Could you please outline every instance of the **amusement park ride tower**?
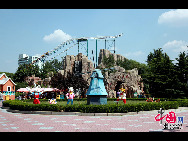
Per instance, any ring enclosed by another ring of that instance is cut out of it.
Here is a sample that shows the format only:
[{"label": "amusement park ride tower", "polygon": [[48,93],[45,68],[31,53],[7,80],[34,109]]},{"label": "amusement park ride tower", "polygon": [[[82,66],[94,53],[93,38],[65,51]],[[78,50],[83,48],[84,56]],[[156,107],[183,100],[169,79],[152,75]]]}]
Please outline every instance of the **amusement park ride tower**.
[{"label": "amusement park ride tower", "polygon": [[[78,55],[80,51],[80,47],[82,47],[86,42],[87,47],[83,49],[87,50],[86,51],[87,55],[88,58],[88,41],[91,40],[96,40],[96,50],[95,48],[96,58],[95,56],[96,65],[94,62],[94,67],[96,68],[97,66],[97,62],[98,58],[97,56],[98,44],[98,40],[104,40],[105,42],[105,49],[108,49],[110,48],[107,48],[107,44],[111,43],[110,49],[112,48],[114,48],[114,50],[111,50],[115,52],[115,39],[122,36],[123,34],[123,33],[113,36],[107,36],[93,37],[89,37],[73,38],[66,41],[62,43],[52,50],[45,53],[35,61],[31,64],[39,62],[37,61],[42,61],[44,64],[44,62],[47,58],[53,54],[56,55],[50,59],[49,61],[53,60],[56,57],[74,47],[76,46],[74,45],[78,45]],[[91,80],[89,88],[86,94],[87,96],[87,104],[96,104],[98,105],[103,104],[107,104],[107,96],[108,94],[105,88],[103,79],[104,79],[100,69],[96,69],[95,69],[90,77],[91,77]],[[56,56],[57,51],[63,48],[68,47],[66,46],[70,44],[72,44],[73,45],[69,47],[58,54]],[[76,65],[79,66],[80,62],[76,62],[75,60]],[[69,60],[69,65],[70,63],[70,58]],[[92,49],[92,53],[93,55],[93,51]],[[92,57],[94,58],[94,56]],[[94,61],[94,59],[92,60]]]},{"label": "amusement park ride tower", "polygon": [[[63,42],[59,45],[50,51],[45,52],[45,53],[31,63],[32,64],[38,63],[40,61],[44,63],[48,57],[54,54],[54,57],[51,58],[47,61],[50,61],[54,59],[58,56],[61,55],[61,54],[66,52],[72,48],[76,46],[74,45],[78,45],[78,54],[80,51],[80,46],[83,46],[82,42],[83,43],[87,43],[87,47],[84,47],[84,48],[86,51],[88,57],[88,52],[89,48],[88,45],[89,40],[96,40],[96,50],[95,48],[96,56],[95,58],[96,64],[97,67],[97,60],[98,40],[104,40],[105,42],[105,49],[110,49],[108,48],[107,48],[107,44],[111,42],[112,44],[108,46],[112,48],[114,48],[114,50],[111,50],[115,52],[115,39],[122,36],[124,34],[122,33],[114,36],[109,36],[93,37],[86,37],[76,38],[72,38],[68,40]],[[58,53],[58,51],[62,49],[63,47],[65,50],[61,51],[63,52]],[[71,45],[72,43],[72,46],[71,46],[66,49],[65,48],[69,45]]]}]

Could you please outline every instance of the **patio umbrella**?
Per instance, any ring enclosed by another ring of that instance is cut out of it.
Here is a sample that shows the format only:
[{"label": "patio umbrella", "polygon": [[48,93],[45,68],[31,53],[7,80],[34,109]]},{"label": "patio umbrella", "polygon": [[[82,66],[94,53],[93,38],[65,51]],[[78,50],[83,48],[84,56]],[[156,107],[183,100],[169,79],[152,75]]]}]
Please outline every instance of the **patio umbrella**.
[{"label": "patio umbrella", "polygon": [[30,92],[25,88],[21,88],[16,91],[18,92]]},{"label": "patio umbrella", "polygon": [[44,92],[51,92],[55,90],[52,88],[44,88]]},{"label": "patio umbrella", "polygon": [[61,91],[59,89],[55,88],[53,88],[55,92],[56,91]]},{"label": "patio umbrella", "polygon": [[41,88],[35,87],[37,88],[32,88],[31,91],[33,92],[37,91],[38,92],[43,92],[44,90],[45,89]]}]

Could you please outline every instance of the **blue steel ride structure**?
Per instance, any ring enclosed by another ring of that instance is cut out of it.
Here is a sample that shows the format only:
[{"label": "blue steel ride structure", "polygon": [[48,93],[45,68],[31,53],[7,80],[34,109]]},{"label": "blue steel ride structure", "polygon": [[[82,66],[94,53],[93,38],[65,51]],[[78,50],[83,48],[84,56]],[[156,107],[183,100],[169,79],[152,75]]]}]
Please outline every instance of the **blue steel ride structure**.
[{"label": "blue steel ride structure", "polygon": [[[97,40],[104,40],[105,42],[105,49],[110,49],[108,48],[107,47],[107,43],[108,43],[112,42],[111,43],[109,46],[114,49],[110,51],[114,51],[115,54],[115,39],[122,36],[124,34],[122,33],[114,36],[108,36],[92,37],[86,37],[76,38],[72,38],[68,40],[63,42],[56,47],[50,51],[45,52],[44,54],[40,56],[37,60],[34,61],[29,65],[37,63],[39,61],[43,62],[43,64],[46,60],[48,58],[52,55],[54,54],[54,57],[52,57],[47,61],[50,61],[54,59],[58,56],[65,52],[66,52],[77,45],[78,45],[78,54],[80,50],[80,45],[84,46],[85,44],[82,43],[86,43],[87,46],[84,48],[86,51],[88,57],[88,41],[91,40],[96,40],[96,59],[95,57],[96,63],[96,68],[97,66]],[[59,53],[57,52],[63,48],[64,49],[66,50],[64,50]],[[111,39],[113,40],[110,40]],[[69,46],[70,45],[72,46]],[[66,48],[67,47],[69,48]]]}]

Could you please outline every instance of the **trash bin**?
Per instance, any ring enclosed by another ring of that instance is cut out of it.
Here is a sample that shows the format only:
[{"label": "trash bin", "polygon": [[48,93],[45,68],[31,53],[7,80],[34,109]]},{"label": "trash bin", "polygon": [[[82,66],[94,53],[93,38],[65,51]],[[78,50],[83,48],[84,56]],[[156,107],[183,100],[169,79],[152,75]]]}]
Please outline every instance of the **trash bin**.
[{"label": "trash bin", "polygon": [[5,100],[9,100],[9,95],[6,95],[5,98]]},{"label": "trash bin", "polygon": [[62,93],[60,96],[60,99],[64,99],[64,95]]},{"label": "trash bin", "polygon": [[58,95],[57,94],[56,99],[60,99],[60,95]]}]

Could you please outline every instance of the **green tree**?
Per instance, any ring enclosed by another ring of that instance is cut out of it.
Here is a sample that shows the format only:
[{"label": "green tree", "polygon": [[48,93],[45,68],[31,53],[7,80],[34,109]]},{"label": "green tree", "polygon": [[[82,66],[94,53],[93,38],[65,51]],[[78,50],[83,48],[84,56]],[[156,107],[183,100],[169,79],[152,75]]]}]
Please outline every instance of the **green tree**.
[{"label": "green tree", "polygon": [[18,69],[17,70],[14,75],[14,81],[16,82],[20,82],[20,83],[25,81],[25,78],[28,76],[26,67],[23,65],[19,65]]},{"label": "green tree", "polygon": [[5,73],[7,77],[12,79],[13,81],[14,73],[4,72],[0,72],[0,74]]},{"label": "green tree", "polygon": [[180,94],[186,96],[184,97],[188,97],[188,53],[187,56],[185,52],[181,53],[183,52],[180,52],[179,56],[180,57],[175,59],[179,62],[176,63],[176,70],[175,68],[176,72],[177,82],[176,88],[177,90]]},{"label": "green tree", "polygon": [[125,58],[124,60],[119,60],[115,61],[113,55],[109,55],[109,57],[104,56],[103,61],[103,65],[104,63],[105,68],[110,68],[116,65],[122,67],[126,70],[130,70],[136,68],[138,69],[138,73],[141,74],[145,73],[145,71],[147,67],[147,65],[142,63],[140,63],[134,60],[130,59],[130,60]]},{"label": "green tree", "polygon": [[24,82],[26,77],[29,76],[35,75],[36,77],[40,77],[40,73],[38,65],[22,64],[24,65],[19,65],[19,66],[17,70],[14,75],[13,80],[13,81],[18,82]]},{"label": "green tree", "polygon": [[178,76],[181,82],[186,83],[188,78],[188,54],[186,55],[184,51],[183,53],[181,53],[179,54],[179,58],[176,58],[177,62],[178,60],[177,66],[178,72]]},{"label": "green tree", "polygon": [[83,77],[76,76],[73,74],[69,73],[68,72],[67,77],[65,77],[60,73],[56,73],[51,79],[50,83],[52,87],[54,87],[60,89],[68,89],[68,87],[73,87],[74,89],[78,89],[80,88],[82,92],[86,89],[90,88],[89,87],[89,86],[88,82],[83,79]]},{"label": "green tree", "polygon": [[136,61],[131,59],[129,60],[130,59],[126,59],[123,61],[118,61],[116,62],[118,65],[122,67],[126,70],[130,70],[136,68],[138,69],[138,74],[140,75],[144,73],[145,73],[147,66],[146,64],[140,63]]},{"label": "green tree", "polygon": [[145,77],[148,84],[149,82],[149,91],[153,96],[158,97],[173,97],[175,93],[174,88],[175,80],[176,80],[174,76],[175,76],[174,65],[167,54],[162,52],[164,51],[160,48],[156,50],[155,49],[153,53],[150,52],[150,53],[147,58],[148,68],[147,72],[145,75]]},{"label": "green tree", "polygon": [[59,60],[55,59],[54,60],[50,62],[50,63],[54,69],[56,73],[57,72],[61,69],[62,69],[62,61],[57,61]]},{"label": "green tree", "polygon": [[41,70],[40,69],[41,74],[42,75],[40,75],[42,79],[47,78],[45,77],[49,77],[49,73],[52,72],[54,73],[52,74],[56,74],[61,68],[62,70],[62,62],[57,60],[58,59],[54,59],[54,60],[50,62],[48,61],[45,62],[45,64],[43,64],[43,66]]},{"label": "green tree", "polygon": [[51,79],[50,84],[52,87],[60,89],[64,89],[66,87],[65,84],[65,77],[60,73],[56,73]]},{"label": "green tree", "polygon": [[114,66],[115,62],[113,55],[109,55],[109,57],[104,56],[103,61],[102,61],[106,68],[109,68]]},{"label": "green tree", "polygon": [[16,82],[17,85],[15,87],[15,91],[16,91],[20,88],[25,88],[29,85],[25,82],[23,82],[19,83],[21,82]]}]

